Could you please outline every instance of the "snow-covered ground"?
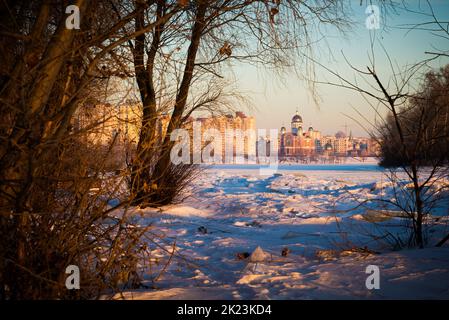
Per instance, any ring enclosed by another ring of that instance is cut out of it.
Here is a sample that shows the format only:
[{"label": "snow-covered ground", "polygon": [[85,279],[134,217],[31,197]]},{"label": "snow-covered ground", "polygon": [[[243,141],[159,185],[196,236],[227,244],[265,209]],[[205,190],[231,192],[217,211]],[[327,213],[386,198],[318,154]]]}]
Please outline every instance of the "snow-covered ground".
[{"label": "snow-covered ground", "polygon": [[[191,197],[181,204],[157,209],[135,209],[140,224],[152,224],[158,237],[153,247],[152,276],[157,275],[167,261],[167,252],[175,252],[167,268],[153,285],[149,274],[147,284],[153,288],[125,292],[125,298],[132,299],[360,299],[368,298],[381,299],[413,298],[418,299],[449,299],[449,247],[394,251],[394,238],[385,234],[400,236],[404,229],[400,218],[392,217],[391,208],[384,208],[375,203],[364,204],[365,200],[391,197],[391,184],[374,163],[354,163],[338,165],[304,165],[288,164],[280,166],[275,174],[263,177],[255,165],[216,166],[207,170],[195,184]],[[368,275],[365,271],[368,265],[377,265],[380,271],[380,289],[368,290],[364,284]],[[448,231],[446,216],[433,221],[428,233],[436,239]],[[447,213],[449,200],[445,199],[438,210],[438,214]],[[385,238],[373,240],[381,235]]]}]

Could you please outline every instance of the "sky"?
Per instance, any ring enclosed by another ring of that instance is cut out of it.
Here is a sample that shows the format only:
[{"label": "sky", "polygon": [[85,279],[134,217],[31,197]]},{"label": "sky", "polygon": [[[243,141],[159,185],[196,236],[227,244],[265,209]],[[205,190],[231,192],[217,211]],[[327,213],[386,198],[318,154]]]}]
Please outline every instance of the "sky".
[{"label": "sky", "polygon": [[[375,112],[360,94],[343,88],[320,84],[316,88],[320,101],[316,104],[306,82],[293,73],[284,77],[282,81],[263,69],[247,65],[236,65],[234,69],[238,88],[249,95],[252,107],[248,108],[242,107],[249,115],[255,116],[257,127],[268,129],[286,126],[289,130],[291,118],[297,110],[303,118],[304,125],[307,129],[310,125],[324,134],[334,134],[338,131],[352,131],[354,136],[367,136],[365,127],[370,127],[359,113],[371,121],[375,121]],[[353,7],[355,24],[344,36],[335,30],[326,30],[325,39],[314,48],[314,58],[321,64],[338,71],[342,76],[350,80],[354,79],[355,73],[347,63],[344,57],[354,66],[366,70],[366,66],[370,65],[368,56],[371,51],[371,39],[375,39],[376,72],[387,82],[392,73],[382,46],[386,48],[393,63],[400,68],[430,58],[424,51],[434,51],[435,47],[444,50],[449,50],[449,40],[434,35],[429,31],[410,31],[405,29],[406,25],[429,21],[430,17],[402,10],[381,17],[379,30],[366,29],[365,21],[368,16],[365,12],[366,5],[360,6],[360,0],[354,0]],[[436,16],[443,21],[449,21],[449,1],[437,0],[431,2]],[[426,1],[412,0],[406,2],[410,10],[427,13],[431,12]],[[325,69],[315,65],[316,80],[324,82],[336,80]],[[449,63],[449,58],[440,58],[431,63],[433,69]]]}]

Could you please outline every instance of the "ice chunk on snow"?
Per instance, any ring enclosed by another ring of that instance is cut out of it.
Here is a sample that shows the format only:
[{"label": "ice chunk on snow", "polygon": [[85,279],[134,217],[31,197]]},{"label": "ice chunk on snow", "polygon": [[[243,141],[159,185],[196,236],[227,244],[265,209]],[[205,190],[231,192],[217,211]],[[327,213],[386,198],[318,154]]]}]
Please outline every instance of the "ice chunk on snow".
[{"label": "ice chunk on snow", "polygon": [[294,238],[299,237],[302,235],[298,233],[293,231],[289,231],[280,238],[282,239],[290,239]]},{"label": "ice chunk on snow", "polygon": [[238,227],[242,227],[246,226],[246,222],[244,221],[235,221],[233,225]]},{"label": "ice chunk on snow", "polygon": [[211,215],[210,211],[198,209],[187,205],[172,205],[170,206],[163,207],[163,212],[168,215],[176,216],[181,217],[206,217]]},{"label": "ice chunk on snow", "polygon": [[251,261],[249,262],[255,263],[262,262],[268,259],[269,257],[269,255],[263,251],[261,247],[259,246],[258,246],[251,255],[249,259]]},{"label": "ice chunk on snow", "polygon": [[249,274],[245,275],[240,279],[237,282],[237,284],[249,284],[254,281],[263,277],[263,275],[257,274]]}]

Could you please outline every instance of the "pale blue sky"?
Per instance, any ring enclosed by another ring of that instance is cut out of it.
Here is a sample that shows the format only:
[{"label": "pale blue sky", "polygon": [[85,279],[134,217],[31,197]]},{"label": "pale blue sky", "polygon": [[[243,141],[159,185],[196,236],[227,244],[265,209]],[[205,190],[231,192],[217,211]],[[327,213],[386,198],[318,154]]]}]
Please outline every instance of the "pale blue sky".
[{"label": "pale blue sky", "polygon": [[[374,120],[375,114],[359,94],[345,89],[319,84],[317,88],[322,102],[317,106],[308,90],[305,82],[292,75],[286,76],[283,83],[279,80],[273,80],[274,76],[262,70],[246,65],[239,65],[234,68],[238,87],[243,91],[249,93],[256,110],[251,110],[247,112],[255,116],[258,128],[279,128],[283,125],[289,127],[291,118],[297,108],[303,118],[305,126],[311,125],[325,134],[333,134],[339,130],[343,130],[346,123],[355,136],[367,136],[362,128],[342,113],[361,119],[353,109],[354,107],[369,118]],[[349,79],[354,79],[354,73],[346,63],[341,53],[341,51],[354,66],[364,68],[369,65],[368,54],[370,50],[370,34],[377,38],[376,51],[376,70],[386,81],[390,75],[390,69],[380,44],[387,48],[390,58],[401,66],[415,63],[429,57],[424,52],[433,50],[434,46],[445,50],[449,49],[449,40],[435,36],[427,31],[416,31],[408,32],[399,28],[407,24],[412,24],[428,20],[431,18],[401,10],[386,17],[386,25],[382,22],[380,30],[370,31],[365,26],[365,6],[359,6],[360,0],[354,0],[353,8],[356,22],[352,30],[343,36],[332,30],[326,31],[326,43],[322,42],[315,49],[315,58],[325,65],[338,70],[340,74]],[[431,1],[436,14],[441,20],[449,21],[449,1],[441,0]],[[410,9],[425,12],[430,12],[426,1],[411,0],[407,2]],[[333,80],[331,76],[324,70],[317,66],[317,81]],[[433,62],[433,66],[437,67],[449,63],[449,59],[442,58]],[[334,54],[333,59],[329,58],[329,50]]]}]

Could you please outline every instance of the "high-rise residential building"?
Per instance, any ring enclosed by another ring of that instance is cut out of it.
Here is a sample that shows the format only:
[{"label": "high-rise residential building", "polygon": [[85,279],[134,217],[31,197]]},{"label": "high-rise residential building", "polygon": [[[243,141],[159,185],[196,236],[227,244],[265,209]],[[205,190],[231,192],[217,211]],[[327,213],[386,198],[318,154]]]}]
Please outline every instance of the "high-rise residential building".
[{"label": "high-rise residential building", "polygon": [[[238,162],[238,157],[246,159],[256,156],[256,129],[255,118],[238,111],[233,115],[224,115],[195,118],[191,117],[183,124],[183,128],[189,131],[191,142],[191,152],[201,152],[211,141],[211,135],[215,133],[221,141],[221,155],[224,162]],[[117,143],[131,147],[137,145],[140,133],[142,114],[142,105],[137,103],[115,106],[108,104],[100,104],[84,106],[78,112],[73,123],[73,128],[78,131],[85,130],[86,142],[97,145],[108,146],[115,137]],[[156,121],[158,137],[164,139],[171,116],[167,114],[160,114]],[[194,136],[196,126],[200,128],[198,137]],[[195,139],[198,140],[198,148],[194,145]]]},{"label": "high-rise residential building", "polygon": [[72,124],[74,130],[79,131],[84,131],[87,142],[98,145],[107,145],[111,143],[114,138],[120,143],[127,143],[134,144],[138,142],[139,136],[142,110],[141,105],[136,103],[117,106],[109,104],[98,104],[86,105],[79,109]]},{"label": "high-rise residential building", "polygon": [[255,157],[256,153],[256,129],[255,118],[244,114],[245,113],[239,111],[234,115],[225,115],[197,118],[194,122],[201,125],[201,150],[210,143],[212,143],[212,136],[219,136],[213,138],[220,139],[221,148],[221,158],[224,163],[237,162]]}]

